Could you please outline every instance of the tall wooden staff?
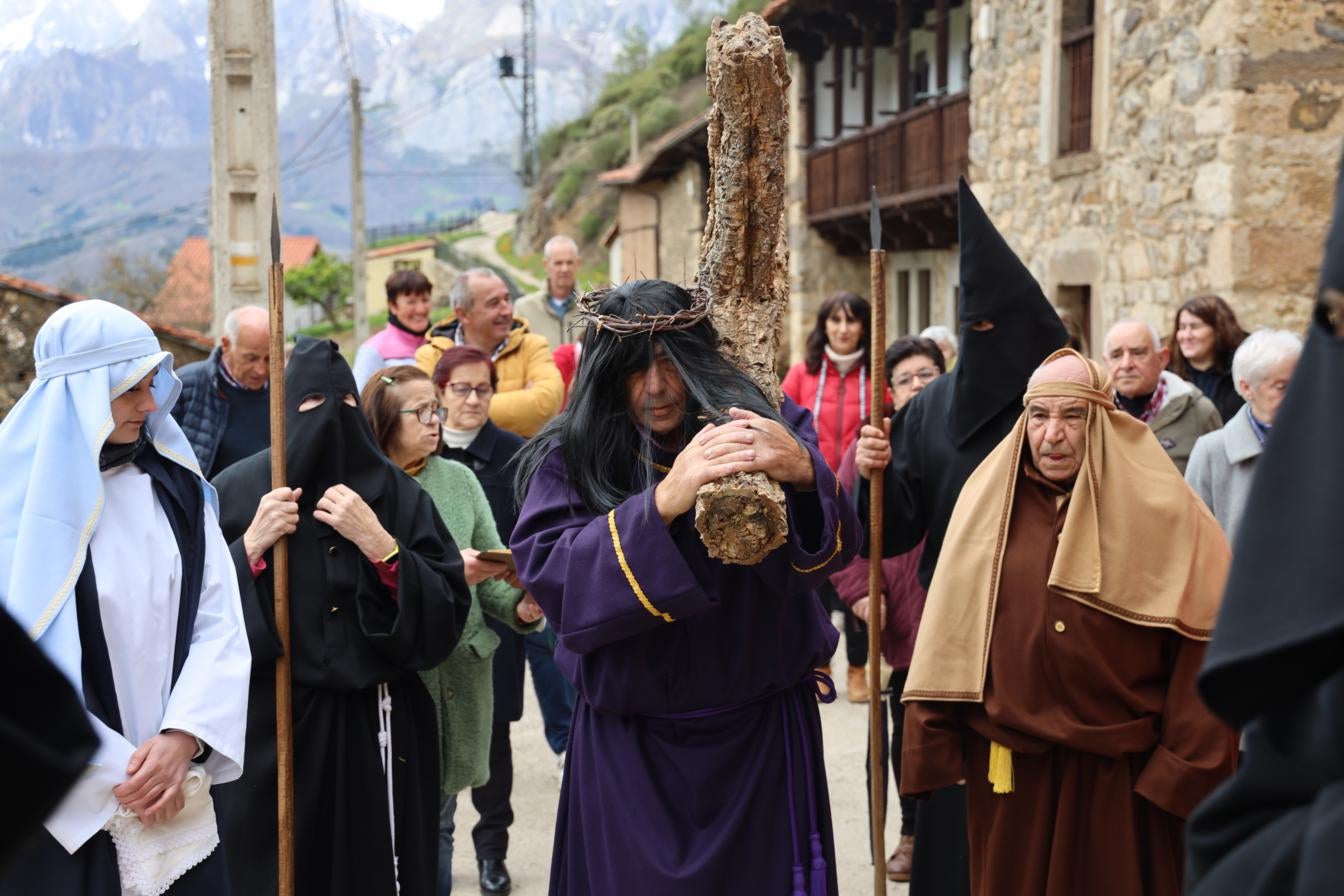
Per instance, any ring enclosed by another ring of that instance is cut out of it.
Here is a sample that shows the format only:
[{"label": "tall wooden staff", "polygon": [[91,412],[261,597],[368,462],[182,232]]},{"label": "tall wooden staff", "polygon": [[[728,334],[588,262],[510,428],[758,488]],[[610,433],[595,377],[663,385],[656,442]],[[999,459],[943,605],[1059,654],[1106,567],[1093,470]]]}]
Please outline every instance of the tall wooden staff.
[{"label": "tall wooden staff", "polygon": [[[869,535],[868,642],[868,663],[870,750],[870,811],[875,896],[885,896],[887,890],[884,837],[885,819],[885,768],[879,768],[885,734],[882,716],[882,698],[880,685],[881,633],[885,597],[882,564],[884,476],[878,474],[870,479]],[[883,367],[881,360],[885,352],[886,293],[885,288],[884,251],[881,247],[881,221],[875,185],[871,191],[870,233],[871,367],[870,424],[882,430],[885,392],[884,377],[876,375]]]},{"label": "tall wooden staff", "polygon": [[[294,896],[293,841],[293,773],[289,587],[287,537],[282,535],[272,548],[272,560],[275,622],[282,648],[281,656],[277,659],[275,675],[278,850],[278,896]],[[272,262],[269,266],[269,372],[271,489],[286,487],[285,397],[284,268],[281,259],[281,242],[277,203],[273,196],[271,239]]]}]

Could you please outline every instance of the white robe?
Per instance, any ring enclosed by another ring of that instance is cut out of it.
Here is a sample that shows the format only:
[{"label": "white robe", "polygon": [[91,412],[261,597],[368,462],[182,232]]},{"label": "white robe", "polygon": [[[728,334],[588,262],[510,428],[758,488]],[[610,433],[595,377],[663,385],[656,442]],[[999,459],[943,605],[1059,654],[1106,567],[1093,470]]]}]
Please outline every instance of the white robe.
[{"label": "white robe", "polygon": [[175,729],[192,734],[213,750],[204,765],[216,784],[236,780],[242,773],[251,660],[234,567],[213,509],[205,505],[205,558],[199,607],[187,657],[175,687],[171,684],[183,562],[167,516],[154,495],[151,478],[133,463],[103,472],[104,507],[90,545],[114,684],[125,737],[89,715],[102,744],[84,774],[47,821],[46,828],[72,854],[103,827],[119,805],[111,790],[127,779],[126,766],[138,746],[162,730]]}]

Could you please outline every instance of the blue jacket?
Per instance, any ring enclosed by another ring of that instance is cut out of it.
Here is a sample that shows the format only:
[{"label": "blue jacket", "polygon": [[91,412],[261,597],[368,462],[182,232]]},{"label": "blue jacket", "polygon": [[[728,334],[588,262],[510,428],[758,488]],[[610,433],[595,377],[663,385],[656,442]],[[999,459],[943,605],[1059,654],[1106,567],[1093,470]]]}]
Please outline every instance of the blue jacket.
[{"label": "blue jacket", "polygon": [[183,386],[181,395],[171,411],[186,435],[196,455],[203,475],[209,476],[219,446],[228,423],[229,408],[220,379],[220,349],[217,345],[206,359],[186,365],[176,372]]}]

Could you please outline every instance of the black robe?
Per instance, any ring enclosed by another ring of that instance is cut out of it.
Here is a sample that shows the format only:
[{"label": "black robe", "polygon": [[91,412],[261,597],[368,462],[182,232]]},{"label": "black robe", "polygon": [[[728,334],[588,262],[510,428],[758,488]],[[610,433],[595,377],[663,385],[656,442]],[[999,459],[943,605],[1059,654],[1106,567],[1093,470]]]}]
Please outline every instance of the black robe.
[{"label": "black robe", "polygon": [[[1234,727],[1245,726],[1245,757],[1235,776],[1214,792],[1193,815],[1187,829],[1189,891],[1194,896],[1344,893],[1344,568],[1330,552],[1344,528],[1344,341],[1334,336],[1325,305],[1318,307],[1306,344],[1260,460],[1234,548],[1228,586],[1199,687],[1209,707]],[[1335,230],[1327,249],[1324,284],[1344,290],[1344,192],[1337,201]]]},{"label": "black robe", "polygon": [[[434,705],[416,673],[445,661],[457,641],[470,603],[459,554],[430,499],[411,478],[388,465],[380,487],[361,487],[361,494],[399,545],[397,590],[394,598],[355,546],[315,518],[305,501],[297,531],[289,539],[295,787],[295,892],[312,896],[394,896],[388,798],[378,744],[377,684],[391,685],[397,852],[402,896],[432,895],[437,861],[438,753]],[[229,468],[215,480],[223,510],[221,526],[235,560],[254,666],[249,702],[246,765],[242,779],[215,789],[221,837],[227,849],[234,894],[256,896],[276,892],[275,661],[282,651],[274,625],[274,591],[270,567],[254,580],[241,539],[263,495],[270,491],[270,451],[264,451]]]},{"label": "black robe", "polygon": [[40,828],[44,819],[58,804],[96,750],[99,742],[87,719],[85,710],[72,686],[8,613],[0,608],[0,655],[5,656],[6,669],[12,682],[23,682],[23,686],[6,687],[0,697],[0,768],[4,769],[5,792],[13,794],[11,809],[0,820],[0,871],[4,868],[19,846]]}]

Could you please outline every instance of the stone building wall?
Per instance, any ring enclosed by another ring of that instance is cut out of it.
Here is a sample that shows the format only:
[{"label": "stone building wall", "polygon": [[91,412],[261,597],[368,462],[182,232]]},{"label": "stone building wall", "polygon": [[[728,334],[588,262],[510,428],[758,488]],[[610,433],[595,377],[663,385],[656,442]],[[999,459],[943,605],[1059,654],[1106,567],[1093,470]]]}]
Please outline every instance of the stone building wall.
[{"label": "stone building wall", "polygon": [[971,90],[971,181],[979,198],[1054,300],[1070,287],[1091,287],[1093,351],[1110,323],[1125,316],[1147,317],[1166,333],[1179,303],[1201,292],[1216,291],[1229,300],[1247,326],[1304,326],[1311,305],[1344,130],[1344,1],[1328,0],[1096,0],[1092,151],[1060,158],[1058,152],[1060,0],[976,0]]},{"label": "stone building wall", "polygon": [[704,169],[696,161],[686,161],[678,172],[666,181],[646,185],[659,193],[660,217],[658,269],[660,278],[682,284],[689,284],[696,276],[701,238],[705,226],[706,208],[706,187]]}]

